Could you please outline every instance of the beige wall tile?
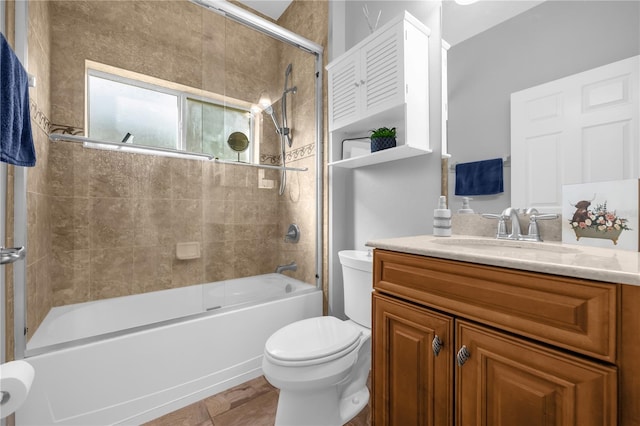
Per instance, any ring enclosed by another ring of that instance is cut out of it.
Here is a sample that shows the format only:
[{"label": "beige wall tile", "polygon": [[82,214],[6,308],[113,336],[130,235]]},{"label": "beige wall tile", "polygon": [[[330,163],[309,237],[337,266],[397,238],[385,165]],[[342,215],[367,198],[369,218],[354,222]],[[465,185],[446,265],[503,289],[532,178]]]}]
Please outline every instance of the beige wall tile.
[{"label": "beige wall tile", "polygon": [[38,194],[37,193],[36,198],[37,203],[36,208],[37,221],[36,230],[36,242],[35,250],[37,259],[48,258],[51,252],[52,246],[52,232],[51,234],[52,227],[50,211],[51,207],[51,199],[48,195]]},{"label": "beige wall tile", "polygon": [[27,246],[29,251],[29,255],[26,260],[28,265],[35,263],[38,258],[38,250],[36,242],[38,238],[37,225],[37,194],[32,192],[27,192],[27,225],[28,229],[27,240]]},{"label": "beige wall tile", "polygon": [[180,260],[173,257],[172,266],[171,283],[172,287],[181,287],[204,282],[204,263],[202,258],[190,260]]},{"label": "beige wall tile", "polygon": [[168,158],[148,155],[132,155],[133,186],[134,184],[132,195],[137,198],[167,199],[171,198],[171,194],[172,186],[171,182],[172,174],[172,159]]},{"label": "beige wall tile", "polygon": [[89,198],[89,220],[90,246],[93,249],[104,248],[133,247],[134,226],[133,213],[133,200],[125,198]]},{"label": "beige wall tile", "polygon": [[51,197],[50,202],[51,235],[52,247],[56,250],[72,250],[87,249],[90,247],[89,232],[90,199],[86,198],[60,197]]},{"label": "beige wall tile", "polygon": [[171,207],[171,216],[172,220],[170,224],[170,228],[166,232],[173,232],[173,242],[179,242],[202,241],[202,200],[190,200],[182,199],[180,200],[171,200],[170,209]]},{"label": "beige wall tile", "polygon": [[96,150],[91,150],[89,157],[89,166],[90,170],[89,183],[89,197],[131,197],[133,194],[134,183],[133,174],[133,156],[125,153]]},{"label": "beige wall tile", "polygon": [[58,196],[63,196],[88,197],[89,193],[89,179],[90,175],[89,170],[90,165],[89,160],[90,150],[83,148],[81,144],[60,142],[50,144],[50,156],[47,171],[47,178],[49,186],[48,191],[51,195]]},{"label": "beige wall tile", "polygon": [[136,246],[147,246],[170,245],[174,243],[175,239],[170,227],[172,220],[171,200],[165,199],[138,199],[133,200],[134,205],[133,220],[133,228],[134,230],[132,244]]},{"label": "beige wall tile", "polygon": [[90,250],[90,288],[92,300],[129,295],[133,294],[132,290],[133,276],[133,248],[111,249],[94,249]]},{"label": "beige wall tile", "polygon": [[90,289],[90,251],[87,249],[83,250],[54,250],[52,256],[51,263],[51,277],[53,296],[53,305],[56,306],[83,302],[91,300]]},{"label": "beige wall tile", "polygon": [[40,324],[38,316],[37,291],[37,283],[36,264],[35,262],[26,267],[26,302],[27,306],[26,319],[28,331],[27,338],[33,335],[39,324]]},{"label": "beige wall tile", "polygon": [[170,167],[171,173],[172,199],[202,199],[203,162],[190,160],[173,160]]},{"label": "beige wall tile", "polygon": [[144,292],[160,290],[171,288],[171,271],[173,260],[173,248],[166,246],[153,246],[149,247],[135,247],[133,254],[133,288],[139,292]]},{"label": "beige wall tile", "polygon": [[37,320],[39,325],[42,322],[53,305],[53,291],[51,287],[50,274],[50,267],[49,262],[50,256],[46,256],[41,259],[35,264],[36,284],[36,298]]},{"label": "beige wall tile", "polygon": [[221,242],[209,242],[205,243],[203,248],[204,270],[204,282],[214,282],[233,278],[236,276],[233,264],[230,260],[231,256],[233,256],[233,242],[229,241],[223,241]]}]

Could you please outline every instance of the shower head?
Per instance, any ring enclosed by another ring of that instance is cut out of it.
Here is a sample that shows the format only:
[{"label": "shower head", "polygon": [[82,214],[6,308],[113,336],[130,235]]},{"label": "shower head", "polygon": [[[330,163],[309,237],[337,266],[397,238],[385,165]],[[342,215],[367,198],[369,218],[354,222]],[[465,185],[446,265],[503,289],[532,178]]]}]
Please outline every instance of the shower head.
[{"label": "shower head", "polygon": [[276,118],[275,115],[273,108],[269,106],[263,110],[271,117],[276,130],[276,132],[279,136],[281,134],[281,130]]}]

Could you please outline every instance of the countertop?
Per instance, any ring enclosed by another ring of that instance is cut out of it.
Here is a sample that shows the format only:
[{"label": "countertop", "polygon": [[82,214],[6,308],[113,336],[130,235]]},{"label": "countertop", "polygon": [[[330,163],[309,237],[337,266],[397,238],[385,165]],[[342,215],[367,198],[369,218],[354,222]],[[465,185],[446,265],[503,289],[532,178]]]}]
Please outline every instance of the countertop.
[{"label": "countertop", "polygon": [[564,244],[557,242],[532,242],[501,240],[483,237],[456,235],[449,237],[437,237],[429,235],[416,236],[375,240],[367,242],[367,246],[393,251],[494,266],[608,282],[640,286],[640,253],[630,251]]}]

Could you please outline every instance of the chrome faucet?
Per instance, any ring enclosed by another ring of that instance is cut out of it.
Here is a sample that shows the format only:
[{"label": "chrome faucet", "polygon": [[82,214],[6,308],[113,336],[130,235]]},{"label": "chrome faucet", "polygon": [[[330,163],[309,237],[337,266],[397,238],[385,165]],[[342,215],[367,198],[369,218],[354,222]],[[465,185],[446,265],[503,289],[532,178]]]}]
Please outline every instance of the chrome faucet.
[{"label": "chrome faucet", "polygon": [[278,265],[275,270],[275,273],[281,273],[288,270],[292,271],[296,271],[297,269],[297,265],[295,261],[294,261],[289,264],[283,265]]},{"label": "chrome faucet", "polygon": [[[528,234],[522,235],[517,209],[510,207],[502,211],[501,215],[491,214],[483,214],[482,216],[486,218],[498,219],[498,228],[496,236],[497,239],[502,239],[526,241],[534,241],[541,242],[543,241],[539,233],[537,220],[557,219],[560,216],[556,214],[539,214],[536,208],[530,208],[525,211],[525,215],[529,215],[529,221]],[[507,234],[506,220],[510,220],[511,224],[511,232]]]},{"label": "chrome faucet", "polygon": [[505,237],[507,239],[514,240],[518,240],[522,239],[521,229],[520,226],[518,212],[516,208],[509,207],[503,211],[501,215],[503,220],[509,219],[511,222],[511,233]]}]

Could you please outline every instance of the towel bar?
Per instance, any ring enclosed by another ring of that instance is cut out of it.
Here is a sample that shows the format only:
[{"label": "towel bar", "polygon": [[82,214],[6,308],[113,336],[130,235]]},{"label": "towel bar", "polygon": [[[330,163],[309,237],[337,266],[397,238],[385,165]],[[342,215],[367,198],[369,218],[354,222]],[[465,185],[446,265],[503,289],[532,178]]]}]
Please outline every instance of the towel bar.
[{"label": "towel bar", "polygon": [[[505,157],[503,157],[503,167],[510,167],[510,162],[511,156],[509,155]],[[449,166],[449,172],[451,173],[455,173],[456,169],[456,165],[459,163],[455,162],[457,163],[451,164]]]}]

